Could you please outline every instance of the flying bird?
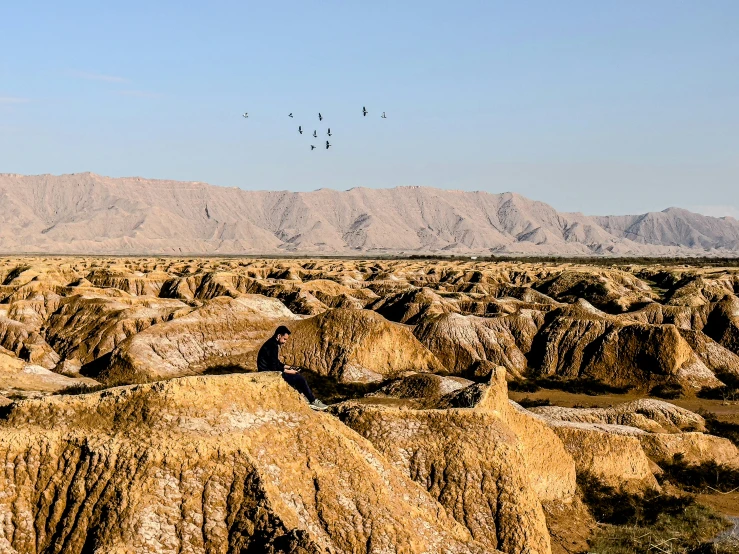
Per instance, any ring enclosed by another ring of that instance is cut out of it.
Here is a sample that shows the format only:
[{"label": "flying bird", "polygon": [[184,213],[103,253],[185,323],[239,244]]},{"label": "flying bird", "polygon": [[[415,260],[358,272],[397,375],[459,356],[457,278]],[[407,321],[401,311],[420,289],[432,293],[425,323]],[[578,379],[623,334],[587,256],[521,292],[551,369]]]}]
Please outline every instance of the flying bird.
[{"label": "flying bird", "polygon": [[288,117],[293,118],[293,113],[291,113],[293,112],[289,113]]},{"label": "flying bird", "polygon": [[328,128],[327,133],[328,136],[332,136],[330,128]]},{"label": "flying bird", "polygon": [[363,107],[363,116],[366,116],[368,112],[366,109],[366,107]]},{"label": "flying bird", "polygon": [[329,149],[330,145],[331,146],[328,140],[326,142],[326,149]]},{"label": "flying bird", "polygon": [[311,149],[311,151],[315,149],[317,147],[314,145],[310,145]]},{"label": "flying bird", "polygon": [[248,118],[248,112],[245,112],[243,115],[244,118]]},{"label": "flying bird", "polygon": [[302,126],[299,126],[298,130],[301,135],[303,134]]},{"label": "flying bird", "polygon": [[385,112],[383,112],[381,116],[381,118],[386,118]]},{"label": "flying bird", "polygon": [[317,138],[317,132],[318,131],[314,130],[313,137],[316,138]]},{"label": "flying bird", "polygon": [[319,121],[322,121],[323,118],[321,113],[320,112],[318,113]]}]

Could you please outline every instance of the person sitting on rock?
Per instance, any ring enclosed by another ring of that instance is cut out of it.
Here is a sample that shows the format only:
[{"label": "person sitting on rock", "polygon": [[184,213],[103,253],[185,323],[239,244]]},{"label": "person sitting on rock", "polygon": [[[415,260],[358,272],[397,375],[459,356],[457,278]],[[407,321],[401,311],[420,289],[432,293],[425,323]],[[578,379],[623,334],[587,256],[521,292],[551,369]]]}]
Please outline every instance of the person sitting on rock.
[{"label": "person sitting on rock", "polygon": [[289,338],[290,332],[286,326],[279,326],[274,333],[272,337],[265,342],[261,347],[258,353],[257,360],[257,371],[280,371],[283,379],[292,387],[302,394],[308,399],[310,407],[315,410],[325,410],[329,407],[321,401],[315,398],[305,378],[294,368],[283,363],[278,356],[279,348],[285,344]]}]

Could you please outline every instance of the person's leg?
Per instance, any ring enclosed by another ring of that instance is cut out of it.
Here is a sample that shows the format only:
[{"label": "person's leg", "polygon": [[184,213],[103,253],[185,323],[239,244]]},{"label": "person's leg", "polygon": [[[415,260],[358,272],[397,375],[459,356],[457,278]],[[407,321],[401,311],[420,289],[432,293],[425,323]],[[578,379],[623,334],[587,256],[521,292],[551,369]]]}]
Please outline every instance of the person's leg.
[{"label": "person's leg", "polygon": [[315,398],[306,380],[303,376],[298,373],[294,374],[289,374],[282,371],[282,376],[285,381],[292,387],[297,390],[304,395],[305,395],[309,402],[313,402]]}]

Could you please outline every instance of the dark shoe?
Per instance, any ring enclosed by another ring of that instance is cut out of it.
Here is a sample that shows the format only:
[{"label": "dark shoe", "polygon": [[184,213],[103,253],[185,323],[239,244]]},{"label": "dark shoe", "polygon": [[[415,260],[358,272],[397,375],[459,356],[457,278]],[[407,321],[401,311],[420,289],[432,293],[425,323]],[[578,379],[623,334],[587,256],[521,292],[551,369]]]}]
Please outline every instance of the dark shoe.
[{"label": "dark shoe", "polygon": [[328,409],[328,405],[325,404],[321,401],[317,399],[310,403],[309,405],[311,409],[320,411],[324,411]]}]

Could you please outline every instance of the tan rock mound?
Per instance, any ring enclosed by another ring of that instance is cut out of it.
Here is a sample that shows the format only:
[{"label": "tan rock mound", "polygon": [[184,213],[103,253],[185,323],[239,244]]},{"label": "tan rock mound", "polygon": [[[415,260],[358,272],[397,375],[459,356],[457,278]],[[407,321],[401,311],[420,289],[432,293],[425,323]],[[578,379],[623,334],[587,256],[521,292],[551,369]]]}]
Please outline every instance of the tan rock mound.
[{"label": "tan rock mound", "polygon": [[97,384],[94,380],[83,378],[73,378],[55,373],[41,366],[30,364],[20,359],[13,353],[0,347],[0,395],[11,396],[35,396],[60,391],[68,387],[79,385],[88,386]]},{"label": "tan rock mound", "polygon": [[163,284],[171,278],[166,272],[150,272],[146,273],[134,270],[130,271],[123,269],[108,269],[98,268],[92,270],[85,276],[88,281],[97,287],[106,288],[115,288],[126,292],[130,294],[140,296],[144,295],[153,296],[158,296]]},{"label": "tan rock mound", "polygon": [[0,309],[0,347],[10,351],[29,363],[39,365],[48,369],[53,368],[60,360],[59,356],[44,339],[40,333],[35,330],[33,326],[8,318]]},{"label": "tan rock mound", "polygon": [[109,363],[100,373],[99,378],[107,382],[120,383],[140,382],[186,375],[191,375],[230,366],[239,366],[250,371],[256,368],[256,351],[279,324],[294,321],[296,317],[280,301],[259,295],[242,295],[237,298],[219,297],[209,301],[203,306],[179,318],[154,325],[123,341],[113,352]]},{"label": "tan rock mound", "polygon": [[710,314],[706,325],[703,330],[706,334],[720,344],[734,353],[739,355],[739,299],[735,296],[727,296],[717,303]]},{"label": "tan rock mound", "polygon": [[259,284],[256,280],[248,276],[229,271],[206,271],[179,278],[169,279],[163,284],[158,296],[169,298],[175,298],[183,300],[209,300],[221,296],[230,296],[234,297],[248,293],[264,293]]},{"label": "tan rock mound", "polygon": [[597,307],[613,313],[618,313],[626,311],[633,305],[652,301],[654,295],[648,285],[633,275],[623,271],[591,269],[587,271],[568,270],[534,286],[537,290],[557,300],[569,303],[573,303],[581,298]]},{"label": "tan rock mound", "polygon": [[395,377],[407,371],[422,372],[435,372],[443,369],[437,358],[419,342],[408,328],[388,321],[377,313],[367,310],[334,309],[296,323],[291,326],[292,335],[281,351],[285,363],[309,369],[322,375],[329,375],[343,382],[375,382]]},{"label": "tan rock mound", "polygon": [[[643,399],[611,408],[591,409],[567,408],[548,406],[532,408],[532,412],[545,418],[567,445],[566,436],[572,440],[571,454],[579,462],[578,471],[588,471],[617,487],[618,470],[614,471],[610,464],[603,463],[607,459],[618,462],[618,453],[613,446],[623,442],[623,454],[632,460],[628,464],[626,458],[620,461],[632,470],[645,467],[641,457],[633,454],[634,438],[640,445],[645,455],[656,464],[672,461],[677,454],[688,464],[700,464],[710,462],[739,467],[739,450],[729,440],[694,431],[705,429],[705,422],[701,416],[668,403],[651,399]],[[599,433],[604,445],[599,446],[590,438],[578,445],[575,441],[589,434],[596,437]],[[606,442],[611,444],[607,455],[603,455]]]},{"label": "tan rock mound", "polygon": [[300,291],[312,294],[316,298],[326,306],[330,308],[339,308],[362,309],[377,296],[370,291],[356,290],[331,280],[325,279],[315,279],[303,283],[298,287]]},{"label": "tan rock mound", "polygon": [[404,410],[354,403],[341,405],[337,412],[342,421],[368,439],[396,466],[428,490],[456,520],[468,528],[475,539],[492,549],[496,548],[508,553],[550,553],[549,538],[542,509],[525,468],[526,464],[515,435],[497,416],[473,411]]},{"label": "tan rock mound", "polygon": [[538,415],[558,436],[574,460],[577,473],[592,475],[604,483],[617,489],[622,487],[627,490],[640,491],[647,489],[660,489],[652,472],[649,459],[646,455],[639,440],[646,432],[632,427],[604,424],[563,421]]},{"label": "tan rock mound", "polygon": [[698,432],[688,432],[677,434],[648,434],[638,436],[645,452],[657,464],[672,461],[677,454],[686,464],[700,464],[711,462],[721,465],[727,465],[739,470],[739,450],[732,442],[727,439]]},{"label": "tan rock mound", "polygon": [[459,307],[455,301],[443,297],[431,289],[425,287],[388,295],[369,305],[368,308],[377,312],[389,320],[406,324],[415,325],[425,316],[429,316],[459,312]]},{"label": "tan rock mound", "polygon": [[739,356],[712,339],[702,332],[682,329],[680,329],[680,333],[702,362],[713,371],[720,380],[725,373],[739,378]]},{"label": "tan rock mound", "polygon": [[473,382],[459,377],[449,376],[443,376],[427,373],[418,373],[401,378],[386,385],[368,396],[383,396],[397,398],[402,398],[425,399],[432,400],[445,395],[474,384]]},{"label": "tan rock mound", "polygon": [[699,359],[674,325],[647,325],[630,321],[623,317],[610,316],[601,312],[582,300],[578,300],[577,304],[551,312],[549,320],[537,336],[535,353],[529,360],[545,375],[558,375],[568,378],[589,377],[615,385],[646,386],[675,379],[688,387],[717,386],[719,382],[709,368]]},{"label": "tan rock mound", "polygon": [[0,550],[11,552],[60,552],[80,554],[92,548],[100,552],[265,552],[324,553],[357,552],[481,554],[492,550],[474,541],[467,530],[451,518],[429,494],[392,465],[371,444],[327,414],[313,413],[301,397],[275,374],[252,374],[187,378],[72,397],[57,397],[17,403],[0,423],[0,457],[8,462],[0,476]]},{"label": "tan rock mound", "polygon": [[64,299],[59,308],[49,319],[46,331],[46,335],[51,345],[62,357],[79,360],[84,365],[108,353],[127,338],[136,334],[153,325],[174,319],[190,312],[192,308],[178,300],[147,297],[101,297],[86,295],[75,295]]},{"label": "tan rock mound", "polygon": [[719,301],[728,295],[734,295],[733,281],[725,275],[723,279],[707,278],[701,275],[692,274],[684,276],[677,284],[676,282],[674,289],[670,292],[667,304],[671,305],[696,307],[711,304]]},{"label": "tan rock mound", "polygon": [[681,330],[701,330],[705,326],[710,310],[710,305],[705,305],[697,307],[662,305],[655,302],[647,305],[640,309],[628,313],[628,318],[640,322],[654,325],[673,324]]},{"label": "tan rock mound", "polygon": [[575,492],[575,464],[572,457],[565,449],[561,441],[542,419],[508,400],[508,396],[505,367],[498,367],[493,369],[489,384],[478,383],[449,393],[438,399],[432,407],[439,409],[462,408],[471,408],[475,411],[490,414],[504,422],[516,435],[524,455],[528,475],[535,491],[542,502],[569,503],[572,499]]},{"label": "tan rock mound", "polygon": [[530,408],[532,412],[557,420],[587,423],[602,423],[634,427],[650,432],[663,433],[678,433],[684,431],[705,431],[705,421],[701,416],[685,409],[663,401],[651,399],[642,399],[631,402],[624,403],[608,408],[568,408],[556,406],[545,406]]},{"label": "tan rock mound", "polygon": [[426,319],[415,328],[414,333],[418,338],[442,363],[450,371],[459,375],[472,374],[487,376],[492,366],[500,365],[506,368],[512,376],[519,377],[526,373],[528,363],[525,354],[531,347],[532,342],[539,328],[544,322],[544,316],[540,311],[522,310],[507,316],[487,318],[468,316],[453,313]]}]

